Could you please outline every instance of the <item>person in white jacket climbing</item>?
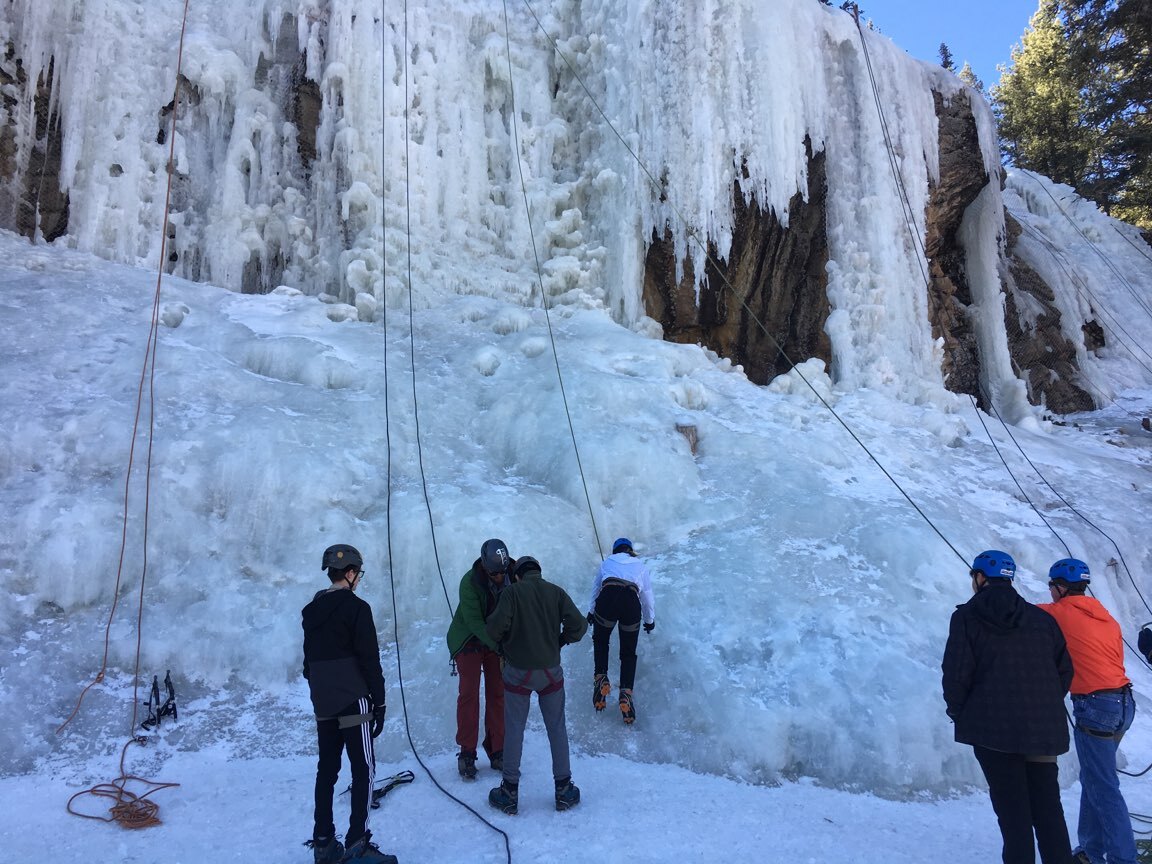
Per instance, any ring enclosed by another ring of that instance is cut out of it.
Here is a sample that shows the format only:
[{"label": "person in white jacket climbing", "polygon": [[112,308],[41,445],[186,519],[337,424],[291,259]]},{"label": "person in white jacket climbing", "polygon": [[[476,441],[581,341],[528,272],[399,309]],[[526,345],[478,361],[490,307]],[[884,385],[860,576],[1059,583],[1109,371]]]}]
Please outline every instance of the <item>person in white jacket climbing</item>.
[{"label": "person in white jacket climbing", "polygon": [[612,632],[618,623],[620,632],[620,651],[619,706],[625,723],[632,724],[636,717],[633,690],[637,661],[638,636],[642,621],[645,632],[651,633],[655,626],[654,598],[651,575],[642,561],[636,557],[631,540],[622,537],[614,541],[611,556],[602,562],[594,581],[587,618],[593,629],[594,663],[595,668],[593,704],[596,711],[604,710],[612,688],[608,673],[609,646]]}]

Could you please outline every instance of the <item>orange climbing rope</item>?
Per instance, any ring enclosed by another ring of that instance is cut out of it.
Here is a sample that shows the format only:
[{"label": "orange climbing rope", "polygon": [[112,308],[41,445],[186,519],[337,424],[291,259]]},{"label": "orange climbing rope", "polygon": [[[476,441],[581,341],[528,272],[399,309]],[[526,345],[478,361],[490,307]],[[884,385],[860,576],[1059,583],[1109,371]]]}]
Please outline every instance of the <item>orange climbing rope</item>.
[{"label": "orange climbing rope", "polygon": [[[138,388],[124,490],[121,544],[112,604],[105,629],[103,658],[100,670],[82,692],[72,713],[56,730],[57,735],[76,717],[87,691],[103,680],[107,669],[111,626],[118,603],[127,543],[130,490],[146,382],[148,389],[148,442],[146,454],[143,515],[142,566],[138,598],[137,631],[132,708],[129,737],[121,752],[119,777],[110,783],[100,784],[71,796],[67,805],[68,812],[81,817],[116,823],[127,828],[141,828],[159,824],[158,805],[147,797],[154,792],[180,784],[154,781],[128,774],[124,767],[127,750],[131,744],[143,744],[145,739],[136,734],[144,598],[148,561],[148,537],[150,506],[152,451],[155,409],[154,386],[161,289],[166,250],[167,228],[171,202],[172,176],[175,170],[175,145],[183,51],[190,0],[185,0],[178,48],[167,166],[167,179],[159,258],[150,325]],[[73,809],[73,802],[85,796],[114,799],[108,817],[90,815]],[[130,782],[150,787],[141,794],[130,791],[127,787]]]}]

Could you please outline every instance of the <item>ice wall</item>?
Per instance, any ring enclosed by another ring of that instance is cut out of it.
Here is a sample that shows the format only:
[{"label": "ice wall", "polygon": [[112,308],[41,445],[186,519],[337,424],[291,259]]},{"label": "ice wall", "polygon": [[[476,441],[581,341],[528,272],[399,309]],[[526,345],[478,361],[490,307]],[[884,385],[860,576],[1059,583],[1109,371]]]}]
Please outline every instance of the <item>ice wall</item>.
[{"label": "ice wall", "polygon": [[[1021,227],[1013,255],[1038,274],[1052,291],[1052,303],[1060,312],[1060,330],[1073,346],[1084,387],[1101,407],[1113,401],[1124,389],[1144,385],[1152,373],[1152,355],[1148,351],[1147,327],[1152,315],[1152,252],[1136,228],[1106,217],[1093,203],[1077,195],[1073,189],[1028,171],[1014,170],[1008,172],[1004,200],[1009,213]],[[1094,327],[1102,338],[1103,346],[1088,348],[1083,330]],[[1023,326],[1030,326],[1033,315],[1025,308]]]},{"label": "ice wall", "polygon": [[[891,391],[914,401],[947,399],[928,322],[922,254],[925,208],[938,160],[933,88],[949,98],[962,87],[956,78],[910,58],[883,35],[857,27],[850,14],[806,0],[614,3],[603,0],[508,3],[462,0],[445,16],[440,3],[272,0],[250,4],[203,0],[191,4],[182,70],[168,267],[175,275],[261,292],[282,283],[352,302],[359,293],[383,300],[386,259],[394,304],[411,284],[417,304],[434,304],[443,291],[506,296],[538,305],[541,284],[553,304],[604,307],[626,325],[642,319],[642,255],[653,233],[671,229],[678,254],[702,273],[704,237],[726,254],[732,234],[732,182],[786,219],[788,200],[806,189],[807,146],[828,154],[829,322],[837,384]],[[72,195],[71,245],[119,260],[155,267],[159,252],[170,114],[182,4],[19,0],[0,10],[0,30],[34,74],[56,57],[56,94],[65,133],[63,182]],[[986,169],[998,169],[990,119],[978,105]],[[983,260],[996,260],[998,233],[975,230]],[[500,261],[507,278],[476,277],[469,261]],[[992,365],[994,393],[1012,377],[1009,366]],[[982,211],[995,220],[1000,191],[994,183]],[[983,291],[993,306],[1000,289],[993,267]],[[27,160],[31,130],[23,123],[18,153]]]}]

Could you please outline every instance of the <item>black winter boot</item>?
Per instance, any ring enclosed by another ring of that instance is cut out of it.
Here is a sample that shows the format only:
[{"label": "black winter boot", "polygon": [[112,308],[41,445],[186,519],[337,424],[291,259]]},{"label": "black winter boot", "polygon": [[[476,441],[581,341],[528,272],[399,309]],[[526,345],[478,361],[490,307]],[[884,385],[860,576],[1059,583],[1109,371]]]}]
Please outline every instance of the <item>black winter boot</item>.
[{"label": "black winter boot", "polygon": [[341,864],[352,862],[356,864],[398,864],[398,860],[395,856],[381,852],[378,846],[371,841],[371,832],[367,831],[360,839],[347,848],[341,860]]},{"label": "black winter boot", "polygon": [[458,770],[461,777],[467,780],[472,780],[477,777],[476,760],[476,755],[475,751],[461,751],[458,755]]},{"label": "black winter boot", "polygon": [[575,806],[580,802],[580,789],[572,783],[570,778],[566,778],[556,782],[555,799],[556,811],[562,811],[570,809]]},{"label": "black winter boot", "polygon": [[490,805],[509,815],[516,815],[518,811],[518,784],[513,784],[503,780],[501,785],[491,790],[489,794],[489,801]]},{"label": "black winter boot", "polygon": [[313,849],[314,855],[314,864],[337,864],[341,859],[344,853],[344,848],[341,842],[333,836],[315,837],[311,840],[304,843]]}]

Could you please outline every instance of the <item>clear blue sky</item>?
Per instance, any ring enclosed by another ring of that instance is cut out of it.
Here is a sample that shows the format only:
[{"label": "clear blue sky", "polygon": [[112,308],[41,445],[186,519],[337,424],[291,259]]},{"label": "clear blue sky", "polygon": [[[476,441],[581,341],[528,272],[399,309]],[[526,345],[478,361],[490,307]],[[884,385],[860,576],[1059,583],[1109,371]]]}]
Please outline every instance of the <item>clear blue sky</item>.
[{"label": "clear blue sky", "polygon": [[1031,17],[1039,6],[1038,0],[907,0],[857,0],[863,13],[862,20],[872,19],[878,29],[917,59],[939,62],[938,49],[941,41],[948,44],[958,71],[966,59],[988,88],[999,81],[998,64],[1008,64],[1013,44],[1019,43]]}]

